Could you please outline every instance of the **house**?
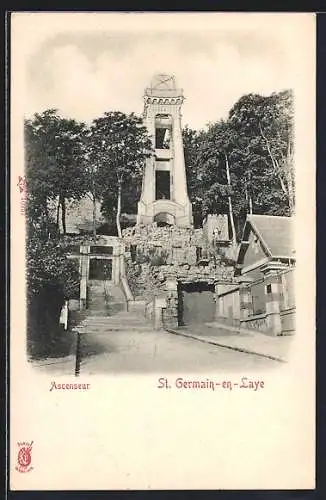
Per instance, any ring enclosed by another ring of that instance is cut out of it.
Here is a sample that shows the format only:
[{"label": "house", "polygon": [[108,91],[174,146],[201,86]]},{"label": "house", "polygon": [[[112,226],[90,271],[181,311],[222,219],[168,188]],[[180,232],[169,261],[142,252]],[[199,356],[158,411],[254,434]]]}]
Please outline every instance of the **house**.
[{"label": "house", "polygon": [[258,330],[273,335],[286,335],[295,333],[295,308],[294,285],[295,262],[294,239],[294,221],[292,217],[261,215],[248,215],[245,224],[239,249],[235,273],[239,280],[238,287],[219,288],[218,297],[218,314],[222,317],[232,317],[239,320],[241,327]]}]

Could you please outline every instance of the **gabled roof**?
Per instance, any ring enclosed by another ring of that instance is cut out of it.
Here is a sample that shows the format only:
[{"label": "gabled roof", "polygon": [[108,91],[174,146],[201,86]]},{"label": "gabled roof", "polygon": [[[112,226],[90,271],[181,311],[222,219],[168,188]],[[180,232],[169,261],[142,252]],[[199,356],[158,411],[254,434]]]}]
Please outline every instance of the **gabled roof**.
[{"label": "gabled roof", "polygon": [[294,241],[294,221],[293,217],[262,215],[247,215],[247,218],[243,235],[245,240],[248,233],[248,226],[251,227],[254,232],[260,240],[270,257],[295,258]]}]

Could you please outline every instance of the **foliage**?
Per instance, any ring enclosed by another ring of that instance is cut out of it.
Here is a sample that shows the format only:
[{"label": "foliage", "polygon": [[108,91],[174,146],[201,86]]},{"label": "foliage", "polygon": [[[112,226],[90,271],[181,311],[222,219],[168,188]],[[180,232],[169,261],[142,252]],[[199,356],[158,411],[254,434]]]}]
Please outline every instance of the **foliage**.
[{"label": "foliage", "polygon": [[235,149],[235,159],[242,162],[245,166],[244,176],[252,191],[253,201],[257,203],[259,213],[278,213],[278,215],[288,215],[294,211],[294,168],[293,164],[294,142],[294,125],[293,96],[291,91],[285,91],[278,93],[274,93],[267,97],[254,94],[245,95],[234,105],[229,114],[229,121],[231,126],[239,136],[239,147]]},{"label": "foliage", "polygon": [[42,211],[43,219],[49,219],[48,201],[57,202],[57,217],[56,224],[59,228],[59,209],[61,209],[63,231],[65,232],[65,218],[66,210],[65,201],[71,199],[80,199],[86,192],[84,169],[84,136],[86,132],[86,126],[72,119],[61,118],[56,110],[50,109],[40,114],[36,113],[32,120],[25,120],[25,164],[29,201],[37,210]]},{"label": "foliage", "polygon": [[121,237],[120,219],[122,206],[126,210],[139,196],[144,163],[145,159],[151,154],[151,142],[146,129],[142,123],[142,119],[133,113],[129,115],[119,112],[106,112],[103,116],[93,121],[90,130],[87,145],[87,161],[91,166],[91,177],[95,178],[97,193],[104,201],[102,208],[103,212],[109,220],[115,215],[119,237]]},{"label": "foliage", "polygon": [[245,95],[238,100],[230,111],[228,119],[209,124],[206,131],[195,132],[187,127],[183,130],[186,166],[188,181],[188,191],[196,213],[201,213],[201,218],[210,213],[228,213],[234,217],[235,230],[239,239],[241,235],[244,220],[247,213],[279,215],[290,215],[294,210],[293,135],[293,97],[291,91],[283,91],[266,97],[254,94]]},{"label": "foliage", "polygon": [[27,272],[28,290],[29,296],[34,296],[47,289],[55,289],[62,299],[75,298],[79,298],[79,276],[78,267],[75,261],[67,259],[63,246],[58,240],[49,239],[48,242],[34,236],[28,240],[27,247]]},{"label": "foliage", "polygon": [[62,214],[64,218],[64,206],[66,198],[80,197],[82,191],[78,187],[78,180],[75,185],[70,177],[76,170],[75,166],[69,167],[68,158],[79,159],[75,149],[70,149],[73,145],[72,130],[79,131],[80,127],[73,121],[62,121],[54,111],[49,110],[41,115],[35,115],[34,120],[25,122],[25,158],[27,182],[27,231],[28,237],[26,251],[28,315],[27,328],[27,352],[34,357],[69,355],[73,339],[67,333],[63,335],[59,327],[60,311],[65,299],[79,297],[79,276],[78,267],[74,261],[67,259],[59,237],[59,220],[54,220],[48,205],[57,199],[63,209]]},{"label": "foliage", "polygon": [[27,348],[29,356],[40,358],[70,355],[74,337],[68,332],[63,333],[59,326],[60,312],[65,299],[79,297],[79,276],[78,267],[74,261],[67,259],[60,242],[56,239],[44,240],[40,234],[35,233],[29,239],[27,245],[27,298],[28,302],[27,329]]},{"label": "foliage", "polygon": [[138,294],[139,288],[139,276],[140,278],[142,272],[142,268],[140,264],[129,261],[127,262],[126,271],[126,276],[130,290],[134,297]]},{"label": "foliage", "polygon": [[186,172],[188,194],[191,201],[195,227],[200,227],[203,217],[203,201],[205,197],[205,194],[203,190],[202,179],[202,170],[198,155],[199,147],[204,138],[204,132],[194,130],[186,126],[182,131]]}]

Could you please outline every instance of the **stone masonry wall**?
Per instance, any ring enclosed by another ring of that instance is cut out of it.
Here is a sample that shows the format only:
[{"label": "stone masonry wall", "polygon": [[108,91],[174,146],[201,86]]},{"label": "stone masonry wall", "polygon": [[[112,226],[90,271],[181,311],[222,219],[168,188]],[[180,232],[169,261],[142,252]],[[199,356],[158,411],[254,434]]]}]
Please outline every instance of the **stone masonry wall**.
[{"label": "stone masonry wall", "polygon": [[165,255],[165,264],[196,264],[197,259],[196,248],[199,247],[205,250],[208,246],[202,229],[183,228],[175,226],[158,227],[156,223],[145,226],[135,226],[123,230],[123,240],[126,247],[127,257],[131,257],[129,254],[131,245],[137,245],[137,256],[148,257],[155,255]]},{"label": "stone masonry wall", "polygon": [[[134,226],[123,231],[123,239],[126,251],[127,273],[129,284],[135,297],[142,298],[148,301],[152,300],[154,296],[166,298],[166,308],[163,312],[164,323],[168,326],[175,327],[178,321],[178,282],[203,282],[214,284],[221,280],[233,280],[234,268],[227,266],[220,260],[213,258],[208,254],[204,265],[197,261],[197,247],[201,248],[203,253],[210,249],[202,229],[182,228],[174,226],[159,227],[155,224],[147,226]],[[132,245],[136,247],[136,253],[134,248],[132,253]]]}]

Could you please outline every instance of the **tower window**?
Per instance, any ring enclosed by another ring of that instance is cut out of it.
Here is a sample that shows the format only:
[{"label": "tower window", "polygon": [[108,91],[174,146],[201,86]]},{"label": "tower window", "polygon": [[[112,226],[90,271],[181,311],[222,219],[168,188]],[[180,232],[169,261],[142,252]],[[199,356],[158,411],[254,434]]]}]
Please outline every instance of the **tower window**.
[{"label": "tower window", "polygon": [[156,128],[155,133],[155,147],[158,149],[170,149],[171,145],[171,136],[169,128]]},{"label": "tower window", "polygon": [[168,171],[164,171],[158,170],[155,172],[156,188],[156,194],[155,198],[156,200],[165,199],[170,199],[170,172]]}]

